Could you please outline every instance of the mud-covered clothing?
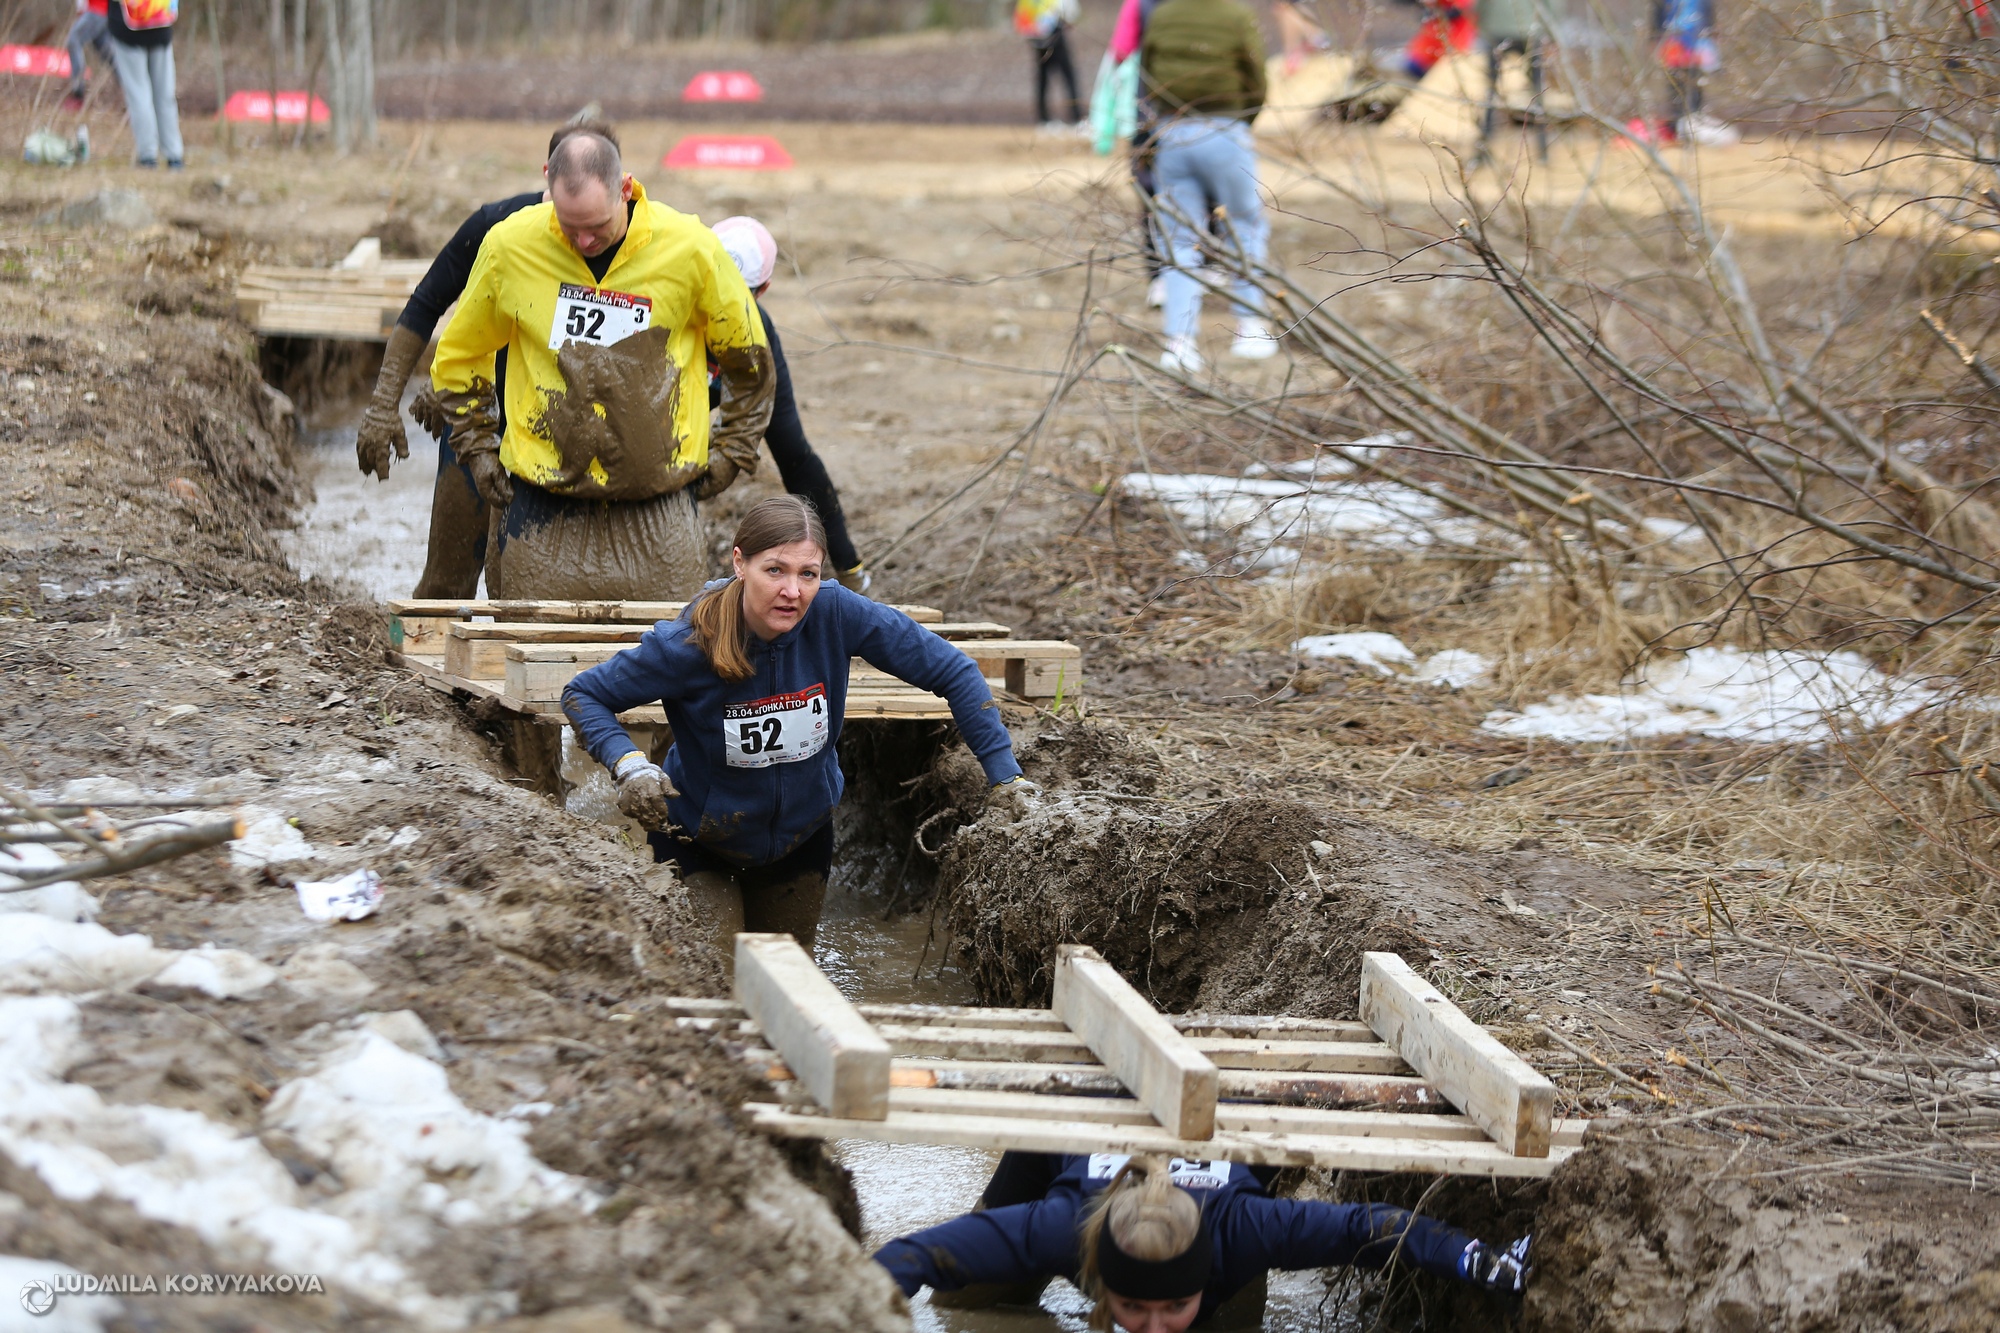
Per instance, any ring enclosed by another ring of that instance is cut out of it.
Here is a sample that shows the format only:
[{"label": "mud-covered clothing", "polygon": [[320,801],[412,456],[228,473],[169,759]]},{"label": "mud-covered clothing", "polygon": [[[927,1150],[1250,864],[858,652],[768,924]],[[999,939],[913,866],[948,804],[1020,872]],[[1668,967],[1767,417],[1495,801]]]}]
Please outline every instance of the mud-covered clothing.
[{"label": "mud-covered clothing", "polygon": [[447,433],[438,443],[439,457],[429,524],[426,564],[412,595],[416,598],[470,599],[476,595],[487,552],[489,523],[487,507],[468,468],[458,459]]},{"label": "mud-covered clothing", "polygon": [[[1206,1321],[1223,1301],[1270,1270],[1302,1270],[1338,1265],[1380,1269],[1395,1255],[1429,1273],[1456,1278],[1471,1236],[1436,1221],[1389,1205],[1341,1205],[1270,1198],[1248,1168],[1236,1164],[1174,1160],[1174,1180],[1200,1203],[1213,1246],[1213,1268],[1195,1323]],[[1128,1159],[1117,1154],[1063,1155],[1062,1169],[1039,1200],[975,1212],[887,1243],[874,1256],[908,1297],[926,1285],[945,1292],[977,1283],[1011,1283],[1058,1277],[1077,1279],[1081,1267],[1080,1228],[1087,1200],[1106,1187]]]},{"label": "mud-covered clothing", "polygon": [[485,572],[489,596],[521,600],[685,600],[697,595],[708,575],[708,544],[692,493],[684,489],[642,500],[610,501],[565,496],[516,479],[511,504],[490,527]]},{"label": "mud-covered clothing", "polygon": [[[695,218],[650,200],[636,183],[629,229],[610,267],[599,280],[558,227],[552,203],[536,203],[495,223],[482,244],[456,312],[443,334],[431,371],[437,393],[479,401],[493,381],[495,353],[506,348],[509,360],[499,458],[510,473],[536,486],[576,498],[642,500],[681,489],[707,469],[711,446],[752,474],[775,388],[769,354],[748,288],[718,238]],[[710,357],[718,364],[725,391],[720,424],[711,442],[706,381]],[[471,400],[453,408],[453,425],[491,431],[492,404]]]},{"label": "mud-covered clothing", "polygon": [[[810,499],[823,523],[828,539],[828,555],[837,570],[851,570],[862,562],[852,542],[837,491],[822,461],[815,453],[805,433],[798,408],[792,377],[775,324],[759,303],[759,312],[775,365],[775,390],[771,419],[764,436],[786,492]],[[717,390],[711,385],[711,404],[720,405]]]},{"label": "mud-covered clothing", "polygon": [[1140,47],[1145,94],[1162,116],[1185,115],[1232,117],[1249,123],[1263,107],[1267,91],[1264,43],[1253,14],[1236,0],[1165,0],[1146,20]]},{"label": "mud-covered clothing", "polygon": [[845,788],[835,749],[844,717],[850,659],[855,657],[949,701],[958,728],[993,784],[1021,773],[989,688],[975,663],[954,645],[895,610],[826,581],[798,625],[768,643],[750,635],[751,678],[740,682],[722,681],[695,640],[688,616],[656,625],[638,645],[575,677],[564,692],[563,710],[593,757],[610,769],[635,748],[616,714],[657,701],[663,705],[675,739],[663,766],[680,794],[668,800],[675,821],[702,849],[735,866],[770,865],[794,849],[829,819]]}]

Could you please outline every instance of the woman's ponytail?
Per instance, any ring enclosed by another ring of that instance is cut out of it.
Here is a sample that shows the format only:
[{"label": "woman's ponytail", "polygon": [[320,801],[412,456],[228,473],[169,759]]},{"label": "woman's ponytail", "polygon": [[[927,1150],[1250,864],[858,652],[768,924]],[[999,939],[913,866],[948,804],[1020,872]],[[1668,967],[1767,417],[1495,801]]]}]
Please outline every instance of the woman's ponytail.
[{"label": "woman's ponytail", "polygon": [[1081,1229],[1082,1261],[1078,1285],[1095,1301],[1088,1326],[1099,1333],[1112,1333],[1114,1325],[1101,1273],[1100,1256],[1106,1247],[1107,1230],[1115,1247],[1133,1259],[1149,1262],[1169,1261],[1192,1250],[1201,1234],[1202,1211],[1192,1196],[1173,1182],[1168,1161],[1154,1156],[1133,1157],[1089,1206]]}]

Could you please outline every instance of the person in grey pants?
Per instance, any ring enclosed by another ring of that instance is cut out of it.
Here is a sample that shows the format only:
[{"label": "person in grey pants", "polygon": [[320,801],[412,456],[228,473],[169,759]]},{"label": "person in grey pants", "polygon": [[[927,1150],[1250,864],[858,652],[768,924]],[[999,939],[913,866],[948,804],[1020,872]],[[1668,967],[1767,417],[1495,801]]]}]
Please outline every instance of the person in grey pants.
[{"label": "person in grey pants", "polygon": [[182,168],[184,152],[176,101],[171,19],[156,26],[131,27],[123,0],[111,0],[107,14],[114,70],[124,93],[137,166],[154,168],[163,158],[170,169]]},{"label": "person in grey pants", "polygon": [[70,85],[65,104],[74,109],[82,107],[87,93],[87,74],[86,51],[94,47],[106,63],[112,62],[106,5],[88,0],[78,0],[76,17],[67,35],[65,43],[71,66]]}]

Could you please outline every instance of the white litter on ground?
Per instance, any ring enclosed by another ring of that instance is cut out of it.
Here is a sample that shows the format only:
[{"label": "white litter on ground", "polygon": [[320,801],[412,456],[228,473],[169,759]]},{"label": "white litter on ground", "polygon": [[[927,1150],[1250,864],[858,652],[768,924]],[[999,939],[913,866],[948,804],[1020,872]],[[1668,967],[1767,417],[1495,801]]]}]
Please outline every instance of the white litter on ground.
[{"label": "white litter on ground", "polygon": [[[1296,563],[1303,543],[1393,534],[1401,545],[1427,545],[1466,525],[1464,520],[1446,518],[1441,506],[1429,498],[1390,483],[1341,481],[1336,477],[1318,482],[1263,476],[1133,473],[1122,476],[1119,485],[1126,494],[1159,500],[1193,539],[1230,548],[1248,568],[1271,569]],[[1322,464],[1321,478],[1346,469]]]},{"label": "white litter on ground", "polygon": [[1415,681],[1455,689],[1464,688],[1487,679],[1493,663],[1480,654],[1460,649],[1445,649],[1419,662],[1414,652],[1397,637],[1384,632],[1358,631],[1301,638],[1291,646],[1297,656],[1315,660],[1345,660],[1375,669],[1385,675],[1405,674]]},{"label": "white litter on ground", "polygon": [[146,934],[117,935],[94,923],[58,920],[38,913],[9,914],[0,930],[0,992],[27,993],[46,991],[80,993],[132,987],[148,981],[200,990],[218,999],[253,994],[277,979],[277,971],[248,954],[206,945],[195,951],[156,949]]},{"label": "white litter on ground", "polygon": [[357,921],[375,914],[384,896],[380,878],[373,870],[362,868],[330,881],[296,881],[294,887],[302,910],[309,919],[321,922],[340,920]]},{"label": "white litter on ground", "polygon": [[91,1087],[62,1081],[66,1069],[89,1056],[75,1003],[63,997],[0,998],[0,1151],[37,1173],[57,1196],[76,1202],[103,1195],[125,1201],[146,1217],[192,1229],[230,1262],[264,1263],[279,1271],[310,1272],[371,1295],[423,1328],[452,1329],[514,1313],[511,1292],[440,1298],[429,1293],[396,1256],[416,1255],[445,1239],[450,1226],[516,1220],[546,1207],[595,1205],[588,1183],[540,1165],[525,1147],[526,1126],[471,1112],[451,1091],[443,1069],[369,1030],[350,1034],[312,1074],[281,1086],[266,1110],[266,1122],[288,1129],[303,1148],[331,1162],[342,1192],[308,1201],[289,1172],[259,1141],[191,1111],[144,1105],[107,1105]]},{"label": "white litter on ground", "polygon": [[296,861],[316,858],[321,854],[283,814],[246,805],[240,815],[245,827],[244,836],[229,843],[232,861],[239,866],[254,869]]},{"label": "white litter on ground", "polygon": [[1519,711],[1494,711],[1482,722],[1483,729],[1506,736],[1592,742],[1688,734],[1755,741],[1809,743],[1827,740],[1838,731],[1866,730],[1894,723],[1942,699],[1938,692],[1918,682],[1886,675],[1855,653],[1752,652],[1711,646],[1647,666],[1615,695],[1557,696]]}]

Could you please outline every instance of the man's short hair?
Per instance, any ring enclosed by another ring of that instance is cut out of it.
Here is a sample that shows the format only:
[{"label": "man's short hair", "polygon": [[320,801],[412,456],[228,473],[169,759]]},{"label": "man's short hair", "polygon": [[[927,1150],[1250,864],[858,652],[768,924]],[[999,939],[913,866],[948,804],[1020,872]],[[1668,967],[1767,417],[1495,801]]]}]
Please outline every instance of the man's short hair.
[{"label": "man's short hair", "polygon": [[594,134],[609,141],[615,147],[623,148],[619,136],[614,126],[608,121],[594,117],[580,117],[567,122],[553,132],[549,141],[546,160],[553,158],[559,145],[567,139],[580,134]]},{"label": "man's short hair", "polygon": [[558,144],[548,163],[549,177],[552,188],[559,184],[566,193],[573,194],[589,181],[599,181],[613,195],[618,194],[622,183],[622,163],[618,146],[605,136],[591,131],[568,136]]}]

